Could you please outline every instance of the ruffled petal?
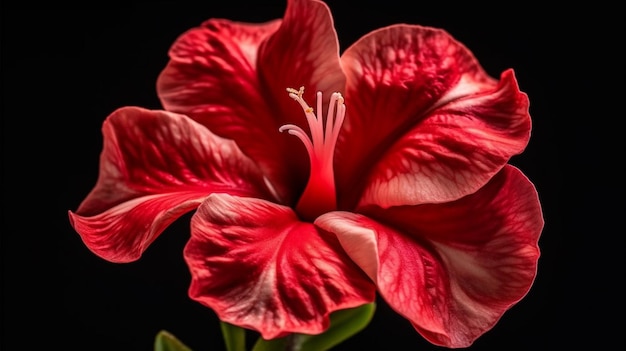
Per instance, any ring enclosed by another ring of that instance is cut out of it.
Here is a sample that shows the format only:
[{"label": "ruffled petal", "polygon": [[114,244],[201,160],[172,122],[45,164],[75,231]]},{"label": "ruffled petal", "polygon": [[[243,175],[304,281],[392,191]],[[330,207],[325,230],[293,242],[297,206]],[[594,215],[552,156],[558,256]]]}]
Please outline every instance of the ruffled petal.
[{"label": "ruffled petal", "polygon": [[305,86],[310,102],[316,89],[336,90],[343,86],[345,80],[340,68],[337,41],[328,9],[323,3],[316,1],[290,0],[283,20],[277,20],[261,24],[241,23],[218,19],[209,20],[179,37],[170,50],[170,61],[158,79],[157,90],[163,105],[168,110],[186,114],[208,127],[219,136],[235,140],[243,152],[258,163],[273,184],[282,204],[293,204],[306,183],[308,172],[308,158],[305,150],[297,139],[277,131],[284,124],[305,125],[306,121],[299,105],[289,98],[285,88]]},{"label": "ruffled petal", "polygon": [[[308,129],[305,117],[300,106],[287,96],[285,89],[305,87],[303,98],[315,109],[316,91],[322,91],[324,100],[322,112],[327,111],[328,103],[332,92],[342,92],[345,88],[345,76],[340,65],[339,46],[330,11],[325,3],[315,0],[289,0],[282,25],[263,45],[260,51],[258,71],[267,92],[276,102],[277,112],[282,119],[281,124],[291,123],[302,126],[304,130]],[[298,153],[296,157],[301,157],[307,153]],[[300,144],[299,150],[305,151]]]},{"label": "ruffled petal", "polygon": [[184,251],[185,258],[190,268],[192,279],[189,293],[192,298],[214,310],[222,321],[256,330],[267,340],[293,332],[317,335],[329,326],[329,312],[357,306],[374,301],[375,287],[357,266],[348,258],[335,237],[319,231],[310,223],[300,222],[292,209],[259,199],[237,197],[226,194],[212,194],[198,209],[192,220],[192,235]]},{"label": "ruffled petal", "polygon": [[[378,205],[382,207],[451,201],[471,193],[486,183],[513,155],[521,152],[528,143],[531,128],[527,96],[519,90],[513,72],[509,70],[503,73],[499,82],[487,75],[469,50],[442,30],[410,25],[395,25],[371,33],[349,48],[341,59],[348,78],[346,97],[347,114],[337,147],[336,168],[345,208],[357,203]],[[360,186],[350,186],[355,179],[362,179]]]},{"label": "ruffled petal", "polygon": [[376,204],[383,207],[407,204],[434,203],[451,201],[472,193],[485,184],[510,158],[514,154],[520,153],[526,146],[530,131],[530,120],[528,116],[528,104],[526,96],[518,90],[512,71],[507,71],[503,73],[501,82],[493,92],[456,100],[431,112],[427,117],[394,144],[373,168],[361,199],[361,204]]},{"label": "ruffled petal", "polygon": [[260,24],[234,22],[223,19],[212,19],[205,22],[199,27],[191,29],[181,35],[173,44],[169,51],[170,60],[159,76],[157,82],[157,92],[164,107],[168,110],[185,114],[208,127],[218,135],[234,139],[247,131],[247,127],[254,127],[253,132],[268,134],[269,130],[274,128],[272,116],[264,99],[258,78],[257,65],[259,45],[276,31],[281,23],[280,19]]},{"label": "ruffled petal", "polygon": [[399,313],[408,319],[423,336],[434,344],[449,347],[468,347],[478,337],[493,327],[505,311],[526,295],[535,278],[539,255],[538,240],[544,223],[536,191],[526,177],[514,167],[507,166],[483,188],[474,194],[447,204],[396,207],[387,209],[372,207],[365,209],[365,215],[337,212],[324,215],[314,222],[320,227],[336,234],[346,251],[376,282],[381,296]]},{"label": "ruffled petal", "polygon": [[[310,130],[301,106],[289,98],[286,89],[305,87],[303,98],[315,109],[316,91],[324,92],[321,114],[327,110],[331,93],[343,90],[345,86],[345,77],[341,68],[339,58],[339,45],[329,9],[325,3],[315,0],[289,0],[281,26],[261,47],[259,54],[258,69],[259,77],[263,85],[263,93],[272,104],[272,112],[278,123],[277,128],[283,125],[292,124],[302,127],[306,131]],[[295,189],[296,198],[291,196],[286,204],[294,205],[305,186],[309,176],[309,157],[301,142],[296,138],[286,133],[277,136],[274,128],[271,138],[282,145],[282,153],[287,158],[284,162],[288,167],[279,182],[291,184],[291,189]]]},{"label": "ruffled petal", "polygon": [[147,248],[162,232],[165,228],[182,215],[198,206],[206,195],[206,193],[191,192],[176,192],[162,195],[144,196],[129,200],[95,215],[89,216],[83,216],[69,211],[70,223],[80,235],[86,246],[95,254],[109,261],[119,263],[131,262],[137,260]]},{"label": "ruffled petal", "polygon": [[284,181],[287,168],[282,153],[285,148],[285,144],[278,131],[280,125],[263,95],[263,85],[259,82],[257,68],[258,50],[261,43],[279,27],[281,21],[277,20],[261,24],[240,23],[219,19],[212,19],[203,23],[201,27],[191,29],[178,38],[169,51],[170,61],[158,77],[157,84],[157,91],[163,105],[166,110],[185,114],[202,124],[221,137],[235,140],[243,152],[257,162],[272,183],[282,201],[289,201],[293,195],[288,182]]},{"label": "ruffled petal", "polygon": [[104,143],[100,159],[100,171],[97,183],[75,212],[69,212],[70,221],[88,247],[95,253],[105,259],[116,262],[127,262],[136,260],[164,229],[181,215],[198,206],[202,199],[212,192],[226,192],[239,195],[271,198],[271,193],[266,187],[264,178],[255,164],[240,151],[234,142],[217,137],[204,127],[185,116],[163,111],[153,111],[135,107],[124,107],[113,112],[105,121],[102,128]]}]

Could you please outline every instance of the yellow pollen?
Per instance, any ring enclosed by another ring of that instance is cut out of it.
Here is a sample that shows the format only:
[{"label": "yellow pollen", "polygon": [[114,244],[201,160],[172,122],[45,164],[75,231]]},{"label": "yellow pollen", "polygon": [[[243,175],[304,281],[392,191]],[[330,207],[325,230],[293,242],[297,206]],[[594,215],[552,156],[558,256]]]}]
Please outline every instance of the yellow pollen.
[{"label": "yellow pollen", "polygon": [[286,90],[288,93],[292,93],[297,95],[300,98],[302,98],[304,91],[304,86],[302,86],[298,89],[300,90],[297,90],[293,88],[286,88]]}]

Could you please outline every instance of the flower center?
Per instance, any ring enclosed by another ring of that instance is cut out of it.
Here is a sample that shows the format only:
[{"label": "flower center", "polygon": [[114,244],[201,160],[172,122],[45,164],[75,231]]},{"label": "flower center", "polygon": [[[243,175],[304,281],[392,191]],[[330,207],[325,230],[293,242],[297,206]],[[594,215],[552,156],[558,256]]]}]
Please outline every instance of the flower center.
[{"label": "flower center", "polygon": [[336,92],[331,95],[325,125],[322,116],[322,93],[318,91],[316,95],[317,101],[316,112],[306,103],[302,96],[304,92],[304,86],[298,90],[287,88],[290,97],[300,104],[305,114],[310,131],[310,136],[301,128],[292,124],[286,124],[279,128],[280,133],[286,131],[300,139],[306,148],[310,161],[310,176],[306,187],[296,206],[296,210],[304,219],[312,220],[322,214],[336,209],[336,196],[333,166],[334,150],[342,123],[344,119],[346,109],[342,95]]}]

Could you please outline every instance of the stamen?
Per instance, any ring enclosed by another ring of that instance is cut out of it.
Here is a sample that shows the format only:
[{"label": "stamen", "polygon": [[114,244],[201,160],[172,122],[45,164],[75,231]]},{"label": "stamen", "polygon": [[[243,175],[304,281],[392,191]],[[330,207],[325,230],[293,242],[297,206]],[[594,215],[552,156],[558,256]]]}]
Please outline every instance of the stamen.
[{"label": "stamen", "polygon": [[297,137],[301,140],[306,148],[308,153],[311,154],[313,153],[313,145],[311,141],[306,133],[303,129],[295,125],[291,124],[280,126],[279,131],[282,132],[287,131],[288,133]]},{"label": "stamen", "polygon": [[321,113],[322,107],[322,93],[317,91],[316,98],[317,116],[311,107],[303,100],[304,86],[298,90],[291,88],[286,89],[290,97],[300,104],[304,112],[311,134],[311,140],[301,127],[291,124],[284,125],[279,128],[280,132],[287,131],[301,140],[307,151],[310,161],[310,176],[306,187],[296,207],[296,211],[303,217],[311,220],[323,213],[336,209],[336,198],[333,167],[333,161],[334,151],[341,126],[345,117],[345,109],[344,100],[341,94],[337,92],[332,94],[330,99],[326,121],[326,126],[324,127]]}]

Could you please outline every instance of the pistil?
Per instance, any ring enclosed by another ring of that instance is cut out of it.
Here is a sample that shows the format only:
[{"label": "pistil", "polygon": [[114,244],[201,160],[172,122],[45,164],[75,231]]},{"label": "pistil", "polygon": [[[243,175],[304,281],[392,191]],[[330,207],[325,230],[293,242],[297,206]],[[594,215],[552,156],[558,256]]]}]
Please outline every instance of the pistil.
[{"label": "pistil", "polygon": [[310,176],[306,187],[296,206],[296,211],[303,219],[312,220],[322,214],[336,209],[336,193],[333,168],[333,156],[340,129],[345,116],[345,109],[344,100],[341,94],[336,92],[331,95],[325,125],[322,115],[322,92],[317,92],[316,96],[317,100],[316,111],[303,100],[304,86],[298,90],[287,88],[290,97],[300,104],[304,112],[310,131],[310,137],[301,127],[291,124],[283,125],[278,130],[282,132],[286,131],[300,139],[305,147],[310,158]]}]

